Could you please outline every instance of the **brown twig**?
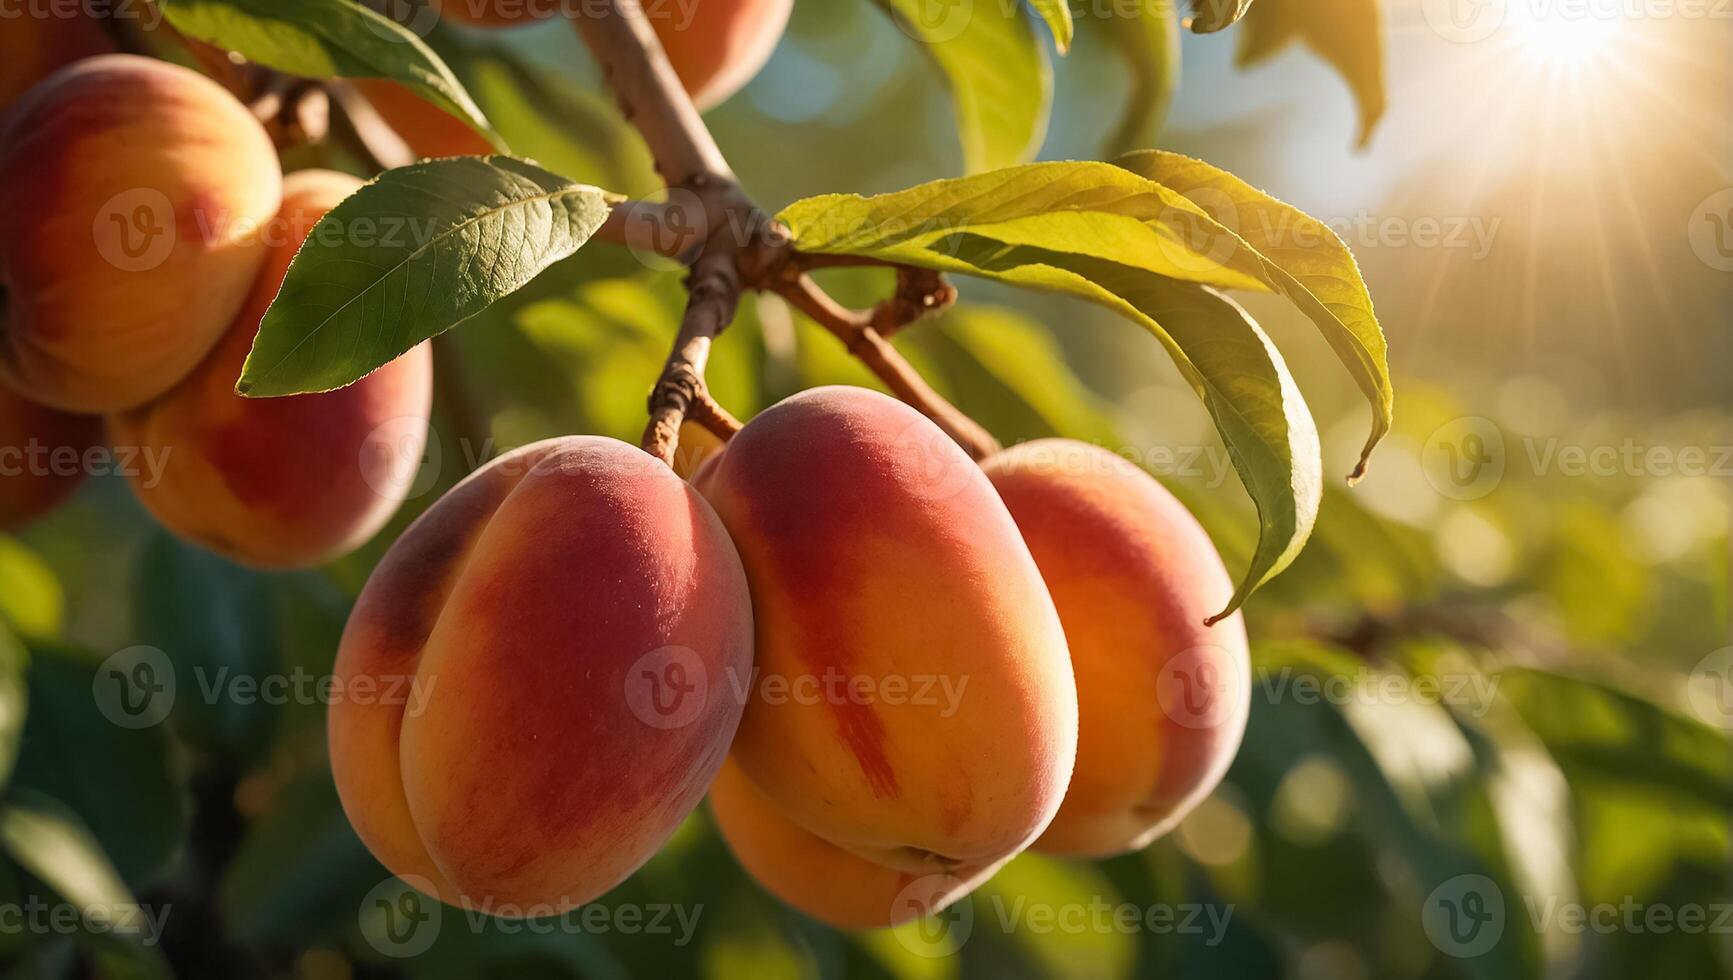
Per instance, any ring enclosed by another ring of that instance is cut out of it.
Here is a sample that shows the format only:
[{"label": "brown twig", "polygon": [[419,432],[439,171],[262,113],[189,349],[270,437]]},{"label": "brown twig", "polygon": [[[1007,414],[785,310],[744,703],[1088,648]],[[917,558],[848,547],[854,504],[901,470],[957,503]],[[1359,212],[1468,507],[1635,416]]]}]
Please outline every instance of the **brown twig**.
[{"label": "brown twig", "polygon": [[[672,463],[683,419],[692,418],[726,440],[740,426],[708,393],[703,374],[713,340],[732,320],[743,289],[777,292],[836,336],[898,396],[934,420],[977,460],[999,448],[992,436],[936,393],[884,338],[908,323],[955,300],[955,293],[941,275],[861,257],[809,255],[793,249],[787,235],[746,197],[667,59],[639,4],[630,0],[599,0],[594,9],[574,21],[579,35],[595,57],[624,114],[643,137],[671,194],[668,203],[630,201],[617,205],[595,237],[689,264],[689,303],[666,364],[650,396],[644,449]],[[897,295],[865,313],[842,308],[805,274],[810,270],[846,266],[888,266],[898,269]]]},{"label": "brown twig", "polygon": [[999,451],[1000,445],[984,428],[944,400],[889,343],[877,323],[884,310],[907,308],[892,299],[873,311],[857,312],[840,305],[819,287],[808,275],[801,273],[777,290],[778,294],[835,335],[901,399],[930,418],[977,461]]}]

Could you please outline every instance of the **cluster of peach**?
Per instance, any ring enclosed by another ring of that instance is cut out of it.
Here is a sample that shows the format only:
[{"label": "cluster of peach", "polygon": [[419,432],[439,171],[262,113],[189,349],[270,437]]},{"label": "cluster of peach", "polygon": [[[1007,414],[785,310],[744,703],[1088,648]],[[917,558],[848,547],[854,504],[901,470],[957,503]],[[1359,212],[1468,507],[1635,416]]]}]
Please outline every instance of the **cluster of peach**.
[{"label": "cluster of peach", "polygon": [[649,859],[707,792],[717,825],[742,865],[770,891],[811,916],[842,927],[886,926],[944,907],[1026,849],[1101,856],[1139,848],[1175,825],[1221,778],[1242,737],[1250,688],[1241,618],[1203,625],[1231,596],[1231,582],[1207,535],[1183,507],[1142,470],[1102,449],[1062,439],[1029,443],[975,464],[934,424],[898,401],[861,388],[815,388],[762,412],[685,480],[634,446],[590,436],[548,440],[493,461],[438,502],[395,543],[364,589],[341,643],[336,673],[344,688],[419,690],[421,698],[340,701],[329,713],[331,764],[345,808],[361,837],[390,870],[447,902],[507,915],[549,915],[600,896]]},{"label": "cluster of peach", "polygon": [[86,476],[88,452],[104,442],[162,462],[154,473],[135,466],[126,471],[141,502],[168,528],[234,559],[262,567],[311,566],[371,538],[400,504],[414,469],[390,464],[403,453],[418,458],[430,409],[433,367],[424,347],[341,391],[265,401],[240,398],[233,390],[259,327],[292,259],[313,225],[361,182],[327,170],[282,174],[273,143],[246,107],[206,76],[162,61],[105,52],[105,35],[88,18],[5,19],[5,51],[30,55],[7,65],[0,122],[0,317],[0,527],[20,526],[53,508]]}]

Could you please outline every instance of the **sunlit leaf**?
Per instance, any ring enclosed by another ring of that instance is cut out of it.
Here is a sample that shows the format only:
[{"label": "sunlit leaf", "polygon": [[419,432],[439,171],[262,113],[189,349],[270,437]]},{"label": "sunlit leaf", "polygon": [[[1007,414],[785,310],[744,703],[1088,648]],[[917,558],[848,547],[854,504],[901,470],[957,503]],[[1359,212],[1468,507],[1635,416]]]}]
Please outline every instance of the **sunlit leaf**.
[{"label": "sunlit leaf", "polygon": [[[1235,610],[1256,587],[1286,568],[1303,546],[1315,519],[1322,491],[1318,439],[1310,414],[1279,353],[1245,312],[1215,293],[1181,281],[1187,279],[1261,288],[1262,261],[1182,196],[1120,168],[1096,164],[1038,164],[960,180],[943,181],[873,198],[836,195],[799,202],[780,214],[799,246],[812,251],[866,255],[1080,297],[1110,308],[1145,326],[1159,339],[1210,413],[1260,514],[1260,542],[1228,611]],[[1198,250],[1199,237],[1220,248],[1219,255]]]},{"label": "sunlit leaf", "polygon": [[5,535],[0,535],[0,626],[8,624],[22,635],[29,637],[52,637],[62,631],[65,601],[62,588],[53,571],[41,557],[19,540]]},{"label": "sunlit leaf", "polygon": [[1072,42],[1074,26],[1070,8],[1066,0],[1029,0],[1030,8],[1041,16],[1053,33],[1057,47],[1062,53],[1068,50]]},{"label": "sunlit leaf", "polygon": [[178,32],[235,52],[261,65],[308,78],[374,77],[391,79],[417,90],[487,134],[491,132],[488,121],[444,62],[412,31],[352,0],[297,0],[292,4],[271,0],[161,0],[163,13]]},{"label": "sunlit leaf", "polygon": [[1250,67],[1265,61],[1296,40],[1303,43],[1339,72],[1353,92],[1359,108],[1360,126],[1358,141],[1363,147],[1369,140],[1386,107],[1383,14],[1379,0],[1261,0],[1250,12],[1240,30],[1236,61],[1241,67]]},{"label": "sunlit leaf", "polygon": [[1192,0],[1193,15],[1189,23],[1190,29],[1195,33],[1203,34],[1217,32],[1235,23],[1247,14],[1252,7],[1254,0]]},{"label": "sunlit leaf", "polygon": [[840,194],[815,197],[791,204],[778,217],[794,231],[798,247],[808,252],[861,255],[977,275],[981,270],[945,249],[965,238],[995,241],[1010,246],[1028,246],[1110,262],[1171,278],[1229,289],[1267,290],[1263,262],[1203,210],[1178,192],[1116,165],[1094,162],[1034,163],[964,178],[936,181],[873,197]]},{"label": "sunlit leaf", "polygon": [[1374,311],[1372,299],[1352,252],[1336,233],[1324,223],[1256,189],[1226,171],[1183,155],[1154,150],[1129,154],[1115,162],[1183,194],[1232,231],[1264,260],[1265,281],[1293,301],[1320,329],[1365,394],[1372,407],[1373,425],[1351,480],[1363,474],[1371,451],[1391,428],[1394,403],[1386,341]]},{"label": "sunlit leaf", "polygon": [[430,160],[386,172],[337,206],[316,225],[290,267],[277,298],[263,320],[237,390],[252,397],[332,390],[353,382],[524,285],[553,263],[575,252],[603,222],[609,206],[605,194],[594,187],[574,183],[526,162],[494,155]]},{"label": "sunlit leaf", "polygon": [[967,172],[974,173],[1023,162],[1037,152],[1046,130],[1052,93],[1051,67],[1019,5],[958,3],[935,5],[927,0],[879,0],[906,34],[918,41],[943,74],[950,89]]}]

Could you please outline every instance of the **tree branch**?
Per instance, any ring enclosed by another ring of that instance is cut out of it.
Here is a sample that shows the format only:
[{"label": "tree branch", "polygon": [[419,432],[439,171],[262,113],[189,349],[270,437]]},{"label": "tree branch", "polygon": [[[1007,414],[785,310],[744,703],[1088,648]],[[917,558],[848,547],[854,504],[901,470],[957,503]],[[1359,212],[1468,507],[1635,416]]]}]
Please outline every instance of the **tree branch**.
[{"label": "tree branch", "polygon": [[788,301],[840,339],[894,394],[932,420],[977,461],[998,452],[1000,445],[986,430],[937,394],[885,338],[878,324],[882,316],[889,326],[891,312],[908,310],[908,301],[891,300],[872,311],[858,312],[843,307],[820,288],[808,275],[801,273],[776,291]]},{"label": "tree branch", "polygon": [[[642,135],[667,186],[696,200],[674,195],[669,203],[630,201],[614,206],[596,238],[690,264],[689,302],[671,352],[651,395],[643,448],[672,465],[682,420],[690,417],[726,440],[740,425],[710,397],[703,377],[712,341],[732,321],[743,289],[777,292],[843,341],[895,394],[933,420],[977,460],[999,449],[991,435],[936,393],[884,338],[904,325],[955,300],[955,292],[940,274],[859,257],[803,255],[792,247],[786,234],[747,198],[671,66],[637,0],[599,0],[592,11],[574,20],[577,32],[597,60],[624,113]],[[843,266],[889,266],[899,270],[896,296],[861,314],[840,306],[806,275],[807,270]]]}]

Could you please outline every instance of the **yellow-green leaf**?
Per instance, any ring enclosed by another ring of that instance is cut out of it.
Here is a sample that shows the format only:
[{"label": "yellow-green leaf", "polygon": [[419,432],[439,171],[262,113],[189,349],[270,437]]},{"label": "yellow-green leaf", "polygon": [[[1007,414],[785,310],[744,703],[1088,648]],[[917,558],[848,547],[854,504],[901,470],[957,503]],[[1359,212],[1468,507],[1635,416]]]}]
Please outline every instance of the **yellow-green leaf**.
[{"label": "yellow-green leaf", "polygon": [[1116,163],[1186,196],[1205,209],[1263,259],[1266,283],[1287,297],[1317,325],[1369,400],[1373,415],[1371,431],[1351,480],[1363,475],[1370,452],[1391,428],[1394,398],[1387,358],[1387,344],[1373,308],[1373,300],[1349,248],[1328,225],[1258,190],[1232,174],[1195,159],[1162,151],[1144,151],[1122,157]]},{"label": "yellow-green leaf", "polygon": [[944,76],[951,92],[967,172],[976,173],[1020,163],[1035,155],[1045,134],[1052,95],[1051,69],[1046,55],[1019,5],[994,3],[933,3],[929,0],[879,0],[905,34],[919,42]]}]

